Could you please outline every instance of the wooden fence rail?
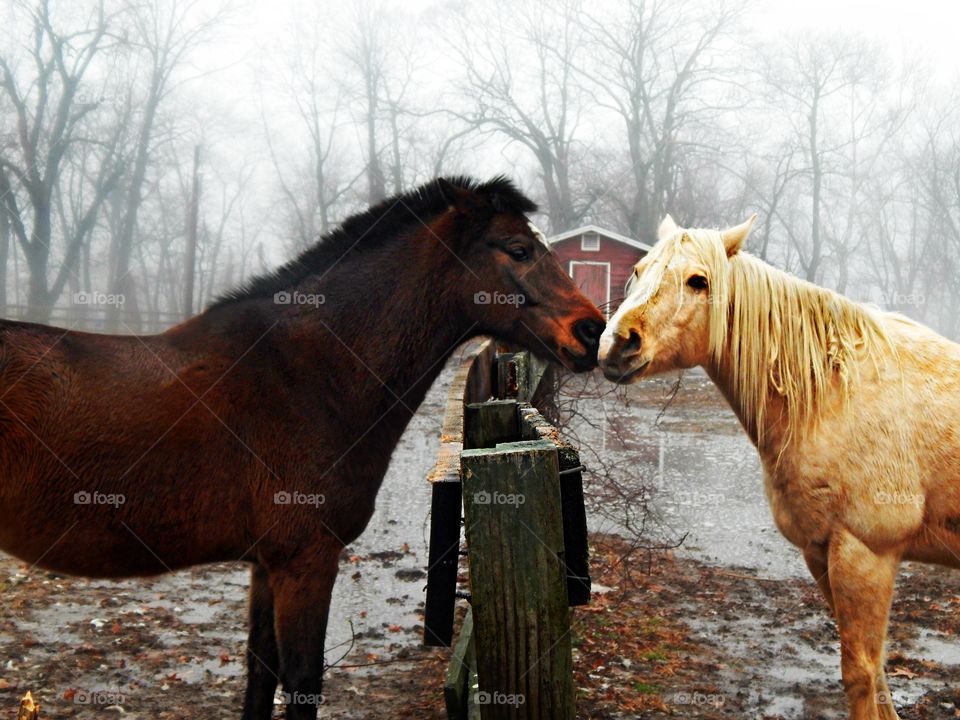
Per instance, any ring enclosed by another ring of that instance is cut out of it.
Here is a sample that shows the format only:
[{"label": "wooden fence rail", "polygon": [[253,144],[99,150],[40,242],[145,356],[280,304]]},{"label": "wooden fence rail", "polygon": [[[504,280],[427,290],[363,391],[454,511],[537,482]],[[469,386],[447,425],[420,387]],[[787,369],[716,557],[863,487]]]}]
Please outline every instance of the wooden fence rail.
[{"label": "wooden fence rail", "polygon": [[[588,602],[590,589],[581,471],[578,455],[528,401],[536,394],[547,366],[524,353],[497,353],[490,342],[461,366],[450,393],[438,463],[430,477],[433,489],[430,556],[425,624],[425,644],[450,645],[452,637],[455,598],[466,596],[470,603],[448,671],[444,690],[449,718],[573,720],[575,712],[569,606]],[[461,521],[468,551],[469,593],[456,592],[461,540]]]}]

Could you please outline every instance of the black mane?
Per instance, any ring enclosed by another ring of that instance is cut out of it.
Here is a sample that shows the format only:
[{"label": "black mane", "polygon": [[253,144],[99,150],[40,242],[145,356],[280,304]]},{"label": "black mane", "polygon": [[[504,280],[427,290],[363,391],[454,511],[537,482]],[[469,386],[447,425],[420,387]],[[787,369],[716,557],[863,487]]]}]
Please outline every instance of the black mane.
[{"label": "black mane", "polygon": [[501,175],[482,183],[471,177],[458,176],[435,179],[405,193],[398,194],[346,219],[342,224],[299,255],[273,271],[256,277],[237,288],[226,293],[213,303],[214,307],[235,301],[269,296],[294,286],[312,274],[323,273],[354,250],[375,247],[396,237],[409,226],[426,222],[449,208],[456,200],[456,190],[465,191],[473,196],[472,200],[479,207],[486,207],[497,213],[527,214],[536,211],[537,205],[527,197],[507,178]]}]

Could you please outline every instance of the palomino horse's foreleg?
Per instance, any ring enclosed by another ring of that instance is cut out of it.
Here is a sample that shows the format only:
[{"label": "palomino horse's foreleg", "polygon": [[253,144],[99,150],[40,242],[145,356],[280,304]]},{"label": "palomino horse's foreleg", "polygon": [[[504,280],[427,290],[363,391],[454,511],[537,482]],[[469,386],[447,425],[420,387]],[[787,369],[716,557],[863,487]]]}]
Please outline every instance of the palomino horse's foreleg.
[{"label": "palomino horse's foreleg", "polygon": [[883,670],[884,650],[888,618],[899,559],[896,555],[878,555],[846,530],[839,528],[831,535],[828,554],[829,580],[841,643],[841,670],[853,720],[891,720],[897,717],[889,695]]},{"label": "palomino horse's foreleg", "polygon": [[279,680],[279,657],[274,629],[274,610],[273,595],[266,570],[261,566],[257,565],[252,568],[249,598],[249,630],[247,652],[247,683],[242,716],[242,720],[270,720],[273,714],[274,696]]},{"label": "palomino horse's foreleg", "polygon": [[828,568],[828,547],[824,545],[811,545],[804,549],[803,553],[808,569],[822,592],[832,616],[836,616],[832,591],[830,584]]},{"label": "palomino horse's foreleg", "polygon": [[[824,597],[832,616],[836,619],[836,613],[828,569],[828,547],[824,545],[810,545],[804,551],[804,558],[811,574],[817,583]],[[880,673],[877,683],[877,693],[879,708],[879,715],[882,720],[899,720],[895,711],[881,659]]]},{"label": "palomino horse's foreleg", "polygon": [[305,557],[292,560],[280,568],[271,568],[270,579],[274,597],[275,626],[280,660],[280,677],[287,700],[285,717],[289,720],[315,720],[322,697],[322,681],[324,658],[324,641],[331,596],[338,568],[341,545],[330,545],[320,549],[310,548],[304,550]]}]

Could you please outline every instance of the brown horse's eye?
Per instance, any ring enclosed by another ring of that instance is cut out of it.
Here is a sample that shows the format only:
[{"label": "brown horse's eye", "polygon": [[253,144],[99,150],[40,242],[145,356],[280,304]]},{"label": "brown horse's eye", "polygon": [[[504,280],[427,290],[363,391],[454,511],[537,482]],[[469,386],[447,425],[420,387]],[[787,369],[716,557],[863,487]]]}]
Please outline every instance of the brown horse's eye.
[{"label": "brown horse's eye", "polygon": [[518,245],[514,245],[506,248],[506,251],[514,260],[521,261],[529,260],[530,256],[528,251],[524,246]]},{"label": "brown horse's eye", "polygon": [[687,281],[687,285],[693,289],[699,291],[706,290],[708,286],[708,281],[706,277],[702,275],[692,275]]}]

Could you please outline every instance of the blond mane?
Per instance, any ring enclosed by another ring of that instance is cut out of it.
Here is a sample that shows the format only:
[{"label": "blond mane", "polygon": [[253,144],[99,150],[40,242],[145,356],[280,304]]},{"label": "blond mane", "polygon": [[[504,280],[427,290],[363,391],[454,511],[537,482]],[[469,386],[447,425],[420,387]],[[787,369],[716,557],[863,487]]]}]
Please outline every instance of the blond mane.
[{"label": "blond mane", "polygon": [[812,429],[822,414],[824,394],[835,386],[844,403],[859,378],[859,358],[874,357],[880,347],[893,348],[883,327],[879,311],[785,273],[742,251],[728,260],[720,232],[716,230],[685,230],[664,244],[661,268],[669,264],[672,254],[681,250],[704,265],[710,278],[710,352],[717,367],[728,364],[732,395],[736,398],[744,424],[755,430],[758,444],[762,445],[769,394],[773,391],[784,398],[786,408],[784,444]]}]

